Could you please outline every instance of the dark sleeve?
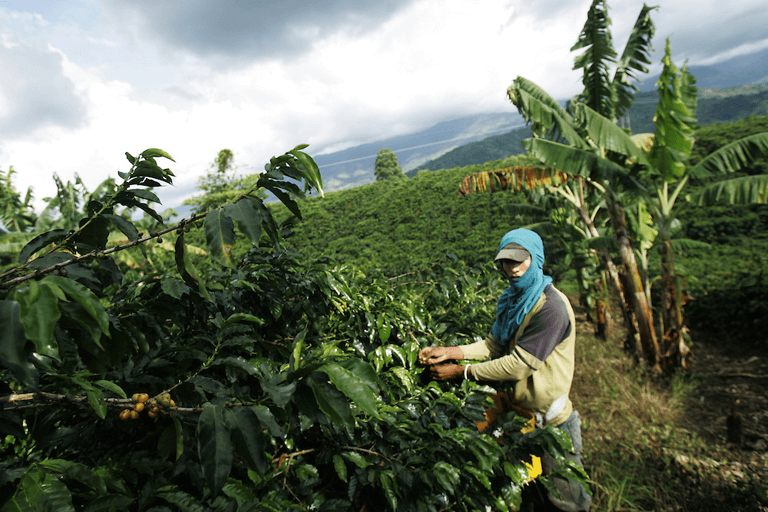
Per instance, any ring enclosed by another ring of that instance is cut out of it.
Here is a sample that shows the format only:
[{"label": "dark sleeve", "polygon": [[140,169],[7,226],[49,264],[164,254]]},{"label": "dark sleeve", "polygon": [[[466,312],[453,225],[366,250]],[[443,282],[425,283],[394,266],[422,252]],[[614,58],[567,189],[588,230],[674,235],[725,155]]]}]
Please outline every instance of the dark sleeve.
[{"label": "dark sleeve", "polygon": [[516,345],[543,362],[561,341],[569,335],[573,327],[570,322],[567,308],[561,297],[551,285],[546,287],[544,292],[546,301],[539,312],[535,314],[519,339]]}]

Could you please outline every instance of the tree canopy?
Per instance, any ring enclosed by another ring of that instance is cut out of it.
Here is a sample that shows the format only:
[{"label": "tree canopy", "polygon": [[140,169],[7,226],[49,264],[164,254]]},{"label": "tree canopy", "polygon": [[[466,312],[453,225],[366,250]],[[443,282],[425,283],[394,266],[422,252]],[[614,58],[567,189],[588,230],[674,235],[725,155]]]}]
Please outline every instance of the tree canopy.
[{"label": "tree canopy", "polygon": [[383,148],[378,152],[375,164],[375,176],[377,181],[383,181],[400,179],[405,177],[399,164],[395,154],[390,148]]}]

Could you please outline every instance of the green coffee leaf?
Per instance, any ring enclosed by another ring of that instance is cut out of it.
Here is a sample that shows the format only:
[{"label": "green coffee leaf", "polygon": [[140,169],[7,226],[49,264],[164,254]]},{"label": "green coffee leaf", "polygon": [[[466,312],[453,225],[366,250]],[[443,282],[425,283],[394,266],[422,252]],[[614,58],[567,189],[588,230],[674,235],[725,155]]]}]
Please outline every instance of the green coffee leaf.
[{"label": "green coffee leaf", "polygon": [[67,278],[56,276],[46,276],[45,280],[51,282],[60,288],[72,299],[82,306],[87,312],[97,323],[103,333],[109,335],[109,317],[101,303],[92,291],[77,282]]},{"label": "green coffee leaf", "polygon": [[133,194],[136,197],[147,200],[147,201],[156,203],[161,204],[161,202],[155,194],[149,190],[145,189],[129,189],[128,192]]},{"label": "green coffee leaf", "polygon": [[24,265],[34,253],[52,243],[55,243],[67,237],[67,230],[59,229],[47,232],[37,236],[24,246],[19,255],[18,261],[20,265]]},{"label": "green coffee leaf", "polygon": [[178,490],[177,486],[173,485],[163,487],[154,492],[154,496],[158,497],[177,507],[183,512],[206,512],[207,509],[196,499],[191,495],[185,492]]},{"label": "green coffee leaf", "polygon": [[166,152],[160,149],[156,148],[150,148],[145,150],[140,154],[143,158],[147,158],[162,157],[175,162],[175,160]]},{"label": "green coffee leaf", "polygon": [[234,223],[221,209],[210,211],[205,219],[204,228],[208,249],[217,261],[232,267],[231,252],[235,242]]},{"label": "green coffee leaf", "polygon": [[52,283],[45,281],[39,283],[32,281],[30,285],[16,290],[14,297],[21,307],[20,315],[26,337],[33,342],[37,353],[60,361],[58,344],[54,337],[54,329],[61,316],[58,305],[59,299]]},{"label": "green coffee leaf", "polygon": [[334,467],[339,477],[342,481],[346,482],[348,481],[347,476],[347,470],[346,465],[343,459],[340,455],[337,454],[333,456],[333,461]]},{"label": "green coffee leaf", "polygon": [[330,384],[317,378],[309,378],[307,381],[315,397],[317,404],[322,412],[326,415],[331,422],[351,428],[354,428],[354,421],[349,404],[343,394]]},{"label": "green coffee leaf", "polygon": [[230,438],[230,430],[224,425],[223,414],[223,405],[211,405],[203,409],[198,422],[198,453],[202,466],[203,473],[208,488],[214,497],[220,492],[230,472],[234,458],[233,447]]},{"label": "green coffee leaf", "polygon": [[95,389],[91,389],[86,392],[89,404],[100,418],[103,419],[106,417],[107,410],[107,406],[104,400],[103,393],[99,390]]},{"label": "green coffee leaf", "polygon": [[260,434],[262,429],[259,418],[250,407],[237,407],[234,412],[228,409],[223,412],[226,425],[230,428],[232,441],[237,454],[244,460],[250,469],[255,470],[262,475],[266,473],[268,466],[265,454],[265,445]]},{"label": "green coffee leaf", "polygon": [[351,400],[359,408],[366,413],[374,417],[378,416],[377,405],[376,398],[371,389],[363,379],[337,364],[330,363],[325,365],[321,368],[329,377],[334,386]]},{"label": "green coffee leaf", "polygon": [[174,423],[175,433],[175,442],[176,460],[178,461],[183,454],[184,450],[184,444],[183,427],[178,417],[174,414],[172,417]]},{"label": "green coffee leaf", "polygon": [[71,479],[79,481],[92,489],[99,494],[107,494],[107,488],[106,484],[102,477],[93,470],[84,464],[62,459],[48,459],[40,463],[40,466],[47,468],[53,472],[60,473]]},{"label": "green coffee leaf", "polygon": [[210,301],[211,298],[203,282],[186,249],[184,234],[180,234],[175,244],[175,261],[179,272],[185,283],[193,289],[198,291],[203,297]]},{"label": "green coffee leaf", "polygon": [[127,398],[125,391],[119,386],[113,382],[104,380],[98,380],[92,383],[114,393],[119,396],[123,398]]},{"label": "green coffee leaf", "polygon": [[224,206],[224,210],[227,216],[237,223],[238,229],[247,236],[253,245],[258,245],[262,232],[262,223],[263,219],[261,211],[255,207],[252,201],[248,198],[243,198],[233,204],[228,204]]},{"label": "green coffee leaf", "polygon": [[373,464],[367,460],[362,454],[356,451],[343,451],[342,456],[351,462],[355,464],[358,468],[364,469]]}]

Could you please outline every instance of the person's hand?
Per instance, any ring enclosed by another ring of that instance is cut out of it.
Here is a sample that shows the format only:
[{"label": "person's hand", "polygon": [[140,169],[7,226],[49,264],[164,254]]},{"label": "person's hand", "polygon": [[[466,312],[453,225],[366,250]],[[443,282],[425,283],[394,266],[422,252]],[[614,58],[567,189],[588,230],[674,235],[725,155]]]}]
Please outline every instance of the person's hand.
[{"label": "person's hand", "polygon": [[435,365],[430,367],[429,370],[433,380],[443,381],[463,377],[464,367],[463,365],[451,364],[443,364],[441,365]]},{"label": "person's hand", "polygon": [[426,347],[420,350],[418,357],[420,363],[426,365],[434,365],[449,360],[463,359],[463,353],[459,347]]}]

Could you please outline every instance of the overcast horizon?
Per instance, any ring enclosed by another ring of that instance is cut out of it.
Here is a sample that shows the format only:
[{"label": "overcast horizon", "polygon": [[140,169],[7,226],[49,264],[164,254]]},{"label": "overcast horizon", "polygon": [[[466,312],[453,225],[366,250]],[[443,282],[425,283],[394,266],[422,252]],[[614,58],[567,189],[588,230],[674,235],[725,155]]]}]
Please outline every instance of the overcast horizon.
[{"label": "overcast horizon", "polygon": [[[158,146],[176,158],[168,165],[176,175],[175,186],[157,190],[166,208],[193,194],[198,178],[205,173],[220,149],[232,148],[240,172],[259,171],[270,157],[307,142],[309,154],[316,155],[423,130],[445,119],[487,112],[515,112],[504,93],[516,75],[531,79],[559,100],[571,97],[581,89],[580,74],[572,71],[574,54],[569,52],[583,26],[590,1],[454,0],[305,1],[289,0],[241,3],[74,0],[69,2],[0,0],[0,62],[5,72],[0,87],[0,171],[15,167],[15,187],[23,193],[32,185],[37,207],[42,208],[42,198],[55,194],[54,173],[67,182],[77,173],[91,191],[102,181],[130,168],[123,154]],[[677,65],[709,65],[768,48],[768,27],[764,23],[768,0],[746,0],[727,6],[713,0],[665,0],[652,15],[656,28],[651,74],[658,71],[666,37],[671,39],[674,60]],[[643,3],[627,0],[609,2],[614,44],[620,53]]]}]

